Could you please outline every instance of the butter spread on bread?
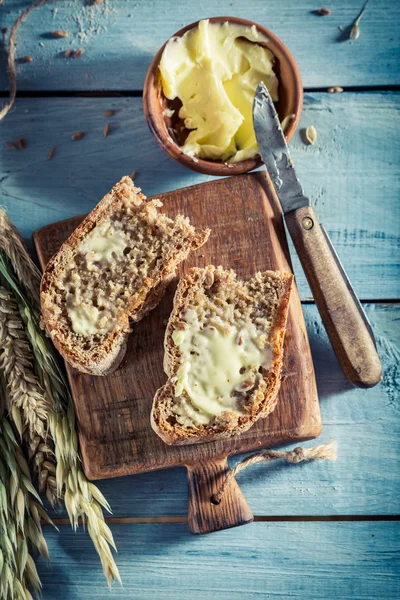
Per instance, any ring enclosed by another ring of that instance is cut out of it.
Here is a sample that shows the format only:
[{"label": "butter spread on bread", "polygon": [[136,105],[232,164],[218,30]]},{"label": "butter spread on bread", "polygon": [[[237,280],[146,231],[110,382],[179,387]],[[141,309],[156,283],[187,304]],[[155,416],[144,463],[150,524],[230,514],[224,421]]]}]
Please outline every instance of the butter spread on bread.
[{"label": "butter spread on bread", "polygon": [[177,265],[208,239],[209,230],[196,231],[187,218],[180,215],[173,219],[159,212],[162,203],[156,199],[148,201],[128,176],[124,177],[84,220],[51,260],[44,273],[41,288],[42,321],[54,344],[67,361],[82,372],[98,375],[105,375],[116,368],[124,356],[131,322],[137,321],[158,304],[166,286],[174,276]]},{"label": "butter spread on bread", "polygon": [[214,320],[215,325],[202,325],[196,312],[188,309],[182,317],[187,325],[183,330],[175,330],[171,336],[181,352],[181,363],[177,372],[175,387],[175,397],[180,397],[184,390],[197,410],[188,412],[187,402],[174,408],[178,423],[188,424],[188,416],[199,423],[210,423],[213,418],[228,410],[243,415],[234,392],[244,392],[254,387],[260,366],[267,370],[271,364],[272,353],[262,328],[249,321],[228,325],[223,321]]},{"label": "butter spread on bread", "polygon": [[227,437],[248,429],[258,418],[266,416],[275,408],[280,382],[283,354],[283,344],[293,276],[287,273],[270,271],[259,273],[245,282],[237,280],[235,272],[211,265],[205,268],[194,268],[180,281],[175,295],[174,306],[166,331],[164,369],[169,378],[166,384],[156,393],[152,411],[152,426],[161,438],[169,444],[187,444]]}]

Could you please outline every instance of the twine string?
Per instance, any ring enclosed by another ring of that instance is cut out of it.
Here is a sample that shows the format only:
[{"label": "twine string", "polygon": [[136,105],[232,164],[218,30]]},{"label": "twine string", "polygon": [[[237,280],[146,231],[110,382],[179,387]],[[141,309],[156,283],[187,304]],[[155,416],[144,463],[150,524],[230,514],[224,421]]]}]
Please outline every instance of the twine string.
[{"label": "twine string", "polygon": [[15,21],[11,30],[8,46],[7,68],[10,87],[9,92],[9,98],[7,102],[0,111],[0,122],[6,116],[12,107],[15,101],[17,88],[15,57],[17,33],[18,29],[28,14],[34,9],[49,2],[57,0],[38,0],[23,11]]},{"label": "twine string", "polygon": [[320,459],[334,461],[337,457],[337,441],[330,441],[327,443],[311,448],[296,447],[293,451],[264,450],[249,456],[235,465],[233,469],[229,471],[219,489],[211,498],[211,502],[216,505],[220,504],[224,493],[231,480],[237,476],[242,471],[253,465],[263,462],[267,462],[279,459],[283,459],[292,464],[296,464],[304,461]]}]

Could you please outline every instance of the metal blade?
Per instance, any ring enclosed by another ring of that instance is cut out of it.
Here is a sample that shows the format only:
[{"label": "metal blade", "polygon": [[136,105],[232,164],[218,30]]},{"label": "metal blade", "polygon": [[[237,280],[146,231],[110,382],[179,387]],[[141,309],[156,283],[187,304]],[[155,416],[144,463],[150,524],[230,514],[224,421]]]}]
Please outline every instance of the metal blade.
[{"label": "metal blade", "polygon": [[287,144],[272,100],[264,83],[260,82],[257,88],[253,103],[253,125],[261,156],[269,174],[285,214],[302,207],[310,205],[310,200],[304,195],[302,187],[297,177]]}]

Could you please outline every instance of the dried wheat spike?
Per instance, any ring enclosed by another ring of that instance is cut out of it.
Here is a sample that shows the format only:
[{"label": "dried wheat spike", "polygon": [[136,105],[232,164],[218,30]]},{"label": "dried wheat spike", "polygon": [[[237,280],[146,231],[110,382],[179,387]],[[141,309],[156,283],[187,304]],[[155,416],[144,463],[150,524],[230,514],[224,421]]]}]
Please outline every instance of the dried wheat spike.
[{"label": "dried wheat spike", "polygon": [[30,437],[26,436],[26,440],[28,451],[29,461],[33,468],[34,473],[37,480],[40,493],[45,495],[52,506],[59,503],[60,499],[57,492],[56,473],[56,461],[54,451],[54,444],[52,439],[49,435],[45,439],[39,436]]},{"label": "dried wheat spike", "polygon": [[39,295],[39,291],[41,278],[41,274],[39,270],[33,262],[28,253],[21,237],[10,221],[4,209],[0,208],[0,248],[3,249],[10,260],[20,284],[28,298],[36,310],[40,310]]},{"label": "dried wheat spike", "polygon": [[8,407],[20,435],[27,429],[30,437],[38,435],[45,439],[47,432],[47,417],[50,407],[44,392],[33,369],[33,354],[26,336],[22,320],[15,300],[12,294],[4,288],[0,287],[0,368],[3,373],[7,388]]}]

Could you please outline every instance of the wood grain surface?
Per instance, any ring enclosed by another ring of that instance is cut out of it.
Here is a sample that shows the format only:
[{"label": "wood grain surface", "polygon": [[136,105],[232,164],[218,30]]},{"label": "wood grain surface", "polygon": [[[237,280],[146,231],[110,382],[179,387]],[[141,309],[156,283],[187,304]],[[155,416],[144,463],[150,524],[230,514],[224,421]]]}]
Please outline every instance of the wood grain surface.
[{"label": "wood grain surface", "polygon": [[[320,433],[321,423],[312,361],[301,307],[296,288],[292,293],[286,334],[282,384],[277,409],[265,419],[261,419],[248,431],[239,436],[204,444],[187,446],[167,446],[151,429],[149,419],[150,410],[154,393],[167,379],[163,371],[163,343],[165,324],[171,311],[174,290],[172,285],[161,303],[151,314],[135,325],[129,338],[127,355],[116,372],[106,377],[90,377],[68,367],[68,373],[74,398],[79,426],[84,469],[89,478],[110,477],[174,466],[205,462],[209,459],[286,442],[314,437]],[[180,274],[192,266],[204,266],[213,262],[236,270],[239,277],[250,277],[259,270],[274,269],[291,270],[279,203],[264,173],[260,173],[221,180],[161,195],[165,211],[172,216],[179,213],[188,215],[195,226],[211,228],[212,232],[208,243],[190,257],[180,268]],[[75,227],[80,219],[75,219],[46,227],[35,233],[34,240],[42,267]]]},{"label": "wood grain surface", "polygon": [[[338,0],[324,4],[313,1],[204,0],[201,4],[184,0],[107,0],[95,8],[85,0],[54,1],[30,15],[19,30],[17,44],[17,73],[20,98],[1,126],[0,163],[0,201],[27,239],[37,227],[89,211],[120,176],[138,170],[138,182],[148,196],[208,180],[179,166],[158,149],[145,124],[140,97],[131,97],[130,89],[141,95],[145,72],[155,52],[171,33],[197,18],[224,13],[257,20],[280,36],[294,54],[307,90],[301,124],[289,146],[303,185],[332,240],[360,298],[374,303],[365,307],[376,334],[384,381],[371,390],[353,389],[345,379],[333,353],[315,305],[303,305],[314,361],[324,425],[321,441],[338,440],[338,460],[287,466],[276,463],[256,465],[237,478],[256,517],[283,520],[274,524],[262,522],[201,538],[190,536],[186,524],[129,525],[129,516],[168,520],[168,515],[187,515],[187,476],[184,467],[101,481],[99,486],[110,502],[115,515],[128,518],[125,525],[111,525],[119,551],[117,558],[125,588],[114,587],[111,597],[153,600],[237,600],[262,598],[308,600],[356,600],[397,599],[400,595],[398,556],[399,542],[398,523],[374,522],[382,516],[399,514],[400,454],[399,223],[400,93],[391,90],[400,84],[399,43],[400,5],[397,0],[371,0],[360,24],[360,38],[345,41],[347,27],[362,8],[363,0]],[[99,600],[110,598],[92,543],[83,528],[75,534],[66,523],[57,532],[48,527],[45,533],[51,557],[51,568],[39,559],[38,568],[44,585],[43,600]],[[0,9],[1,26],[11,30],[12,23],[31,0],[5,0]],[[312,297],[299,264],[293,253],[294,270],[302,300]],[[25,151],[9,151],[3,142],[23,136],[28,142]],[[103,139],[104,110],[115,109],[109,137]],[[319,137],[312,147],[304,143],[304,129],[314,124]],[[70,91],[100,90],[109,97],[70,97]],[[82,46],[83,54],[79,60],[66,60],[63,50]],[[317,522],[286,523],[286,515],[306,515]],[[48,36],[55,29],[68,29],[71,37],[61,40]],[[311,11],[326,5],[332,14],[322,18]],[[80,129],[87,133],[81,142],[71,142],[71,135]],[[328,94],[326,88],[342,84],[345,93]],[[4,90],[7,86],[4,56],[0,79]],[[345,514],[352,522],[326,522]],[[57,146],[53,161],[46,161],[51,146]],[[32,63],[22,63],[21,56],[32,55]],[[112,98],[113,90],[129,90]],[[51,514],[65,515],[62,506]]]},{"label": "wood grain surface", "polygon": [[[13,151],[0,143],[0,202],[6,205],[9,216],[27,238],[41,226],[90,211],[102,196],[119,178],[136,170],[138,184],[148,196],[207,181],[211,178],[192,172],[173,161],[159,148],[148,129],[143,115],[141,98],[19,98],[14,109],[1,124],[1,138],[3,142],[23,136],[28,144],[24,151]],[[396,157],[400,155],[400,92],[355,93],[338,94],[320,93],[306,94],[300,126],[290,143],[291,152],[302,184],[318,215],[319,220],[326,228],[359,297],[364,300],[396,299],[400,297],[400,267],[398,259],[400,208],[400,181],[397,176]],[[295,252],[292,259],[301,299],[311,299],[311,294]],[[304,129],[313,123],[319,135],[312,147],[304,142]],[[80,142],[71,141],[71,134],[80,130],[87,134]],[[107,108],[117,111],[113,119],[106,119],[102,114]],[[110,136],[103,138],[103,127],[108,120],[111,127]],[[51,146],[57,146],[54,158],[48,162],[47,157]]]},{"label": "wood grain surface", "polygon": [[[199,2],[184,0],[135,0],[106,0],[103,4],[95,6],[86,0],[68,0],[43,7],[29,15],[18,35],[18,56],[30,55],[34,60],[30,63],[18,62],[18,77],[20,90],[141,90],[146,72],[153,56],[164,42],[177,30],[187,24],[202,18],[225,15],[254,20],[272,31],[289,47],[299,65],[305,87],[393,85],[400,77],[399,43],[400,5],[396,0],[376,0],[370,3],[360,25],[360,37],[355,41],[349,40],[349,29],[362,7],[363,0],[336,0],[326,3],[332,12],[328,17],[321,17],[312,12],[321,7],[313,0],[290,1],[272,0],[265,2],[258,0],[203,0]],[[26,0],[5,0],[1,26],[10,28],[19,11],[30,3]],[[63,51],[80,47],[84,51],[80,59],[65,59]],[[70,35],[63,39],[52,38],[49,34],[56,29],[66,30]],[[0,81],[3,90],[8,86],[4,68]]]},{"label": "wood grain surface", "polygon": [[205,534],[247,524],[253,521],[253,515],[235,479],[233,477],[226,486],[220,502],[215,503],[211,500],[218,491],[230,469],[226,457],[221,459],[214,459],[188,466],[188,517],[189,529],[192,534]]},{"label": "wood grain surface", "polygon": [[[398,600],[400,592],[398,542],[400,534],[400,524],[395,522],[258,522],[248,526],[229,530],[208,536],[189,536],[186,523],[179,524],[167,523],[112,526],[119,552],[118,562],[124,587],[114,587],[111,598],[115,599],[184,600],[271,600]],[[61,535],[50,528],[46,528],[46,536],[49,542],[53,567],[49,569],[42,559],[38,563],[39,573],[43,582],[45,600],[60,598],[60,591],[64,591],[68,600],[108,600],[110,595],[97,564],[98,559],[88,536],[80,529],[76,534],[67,526],[62,526]]]}]

